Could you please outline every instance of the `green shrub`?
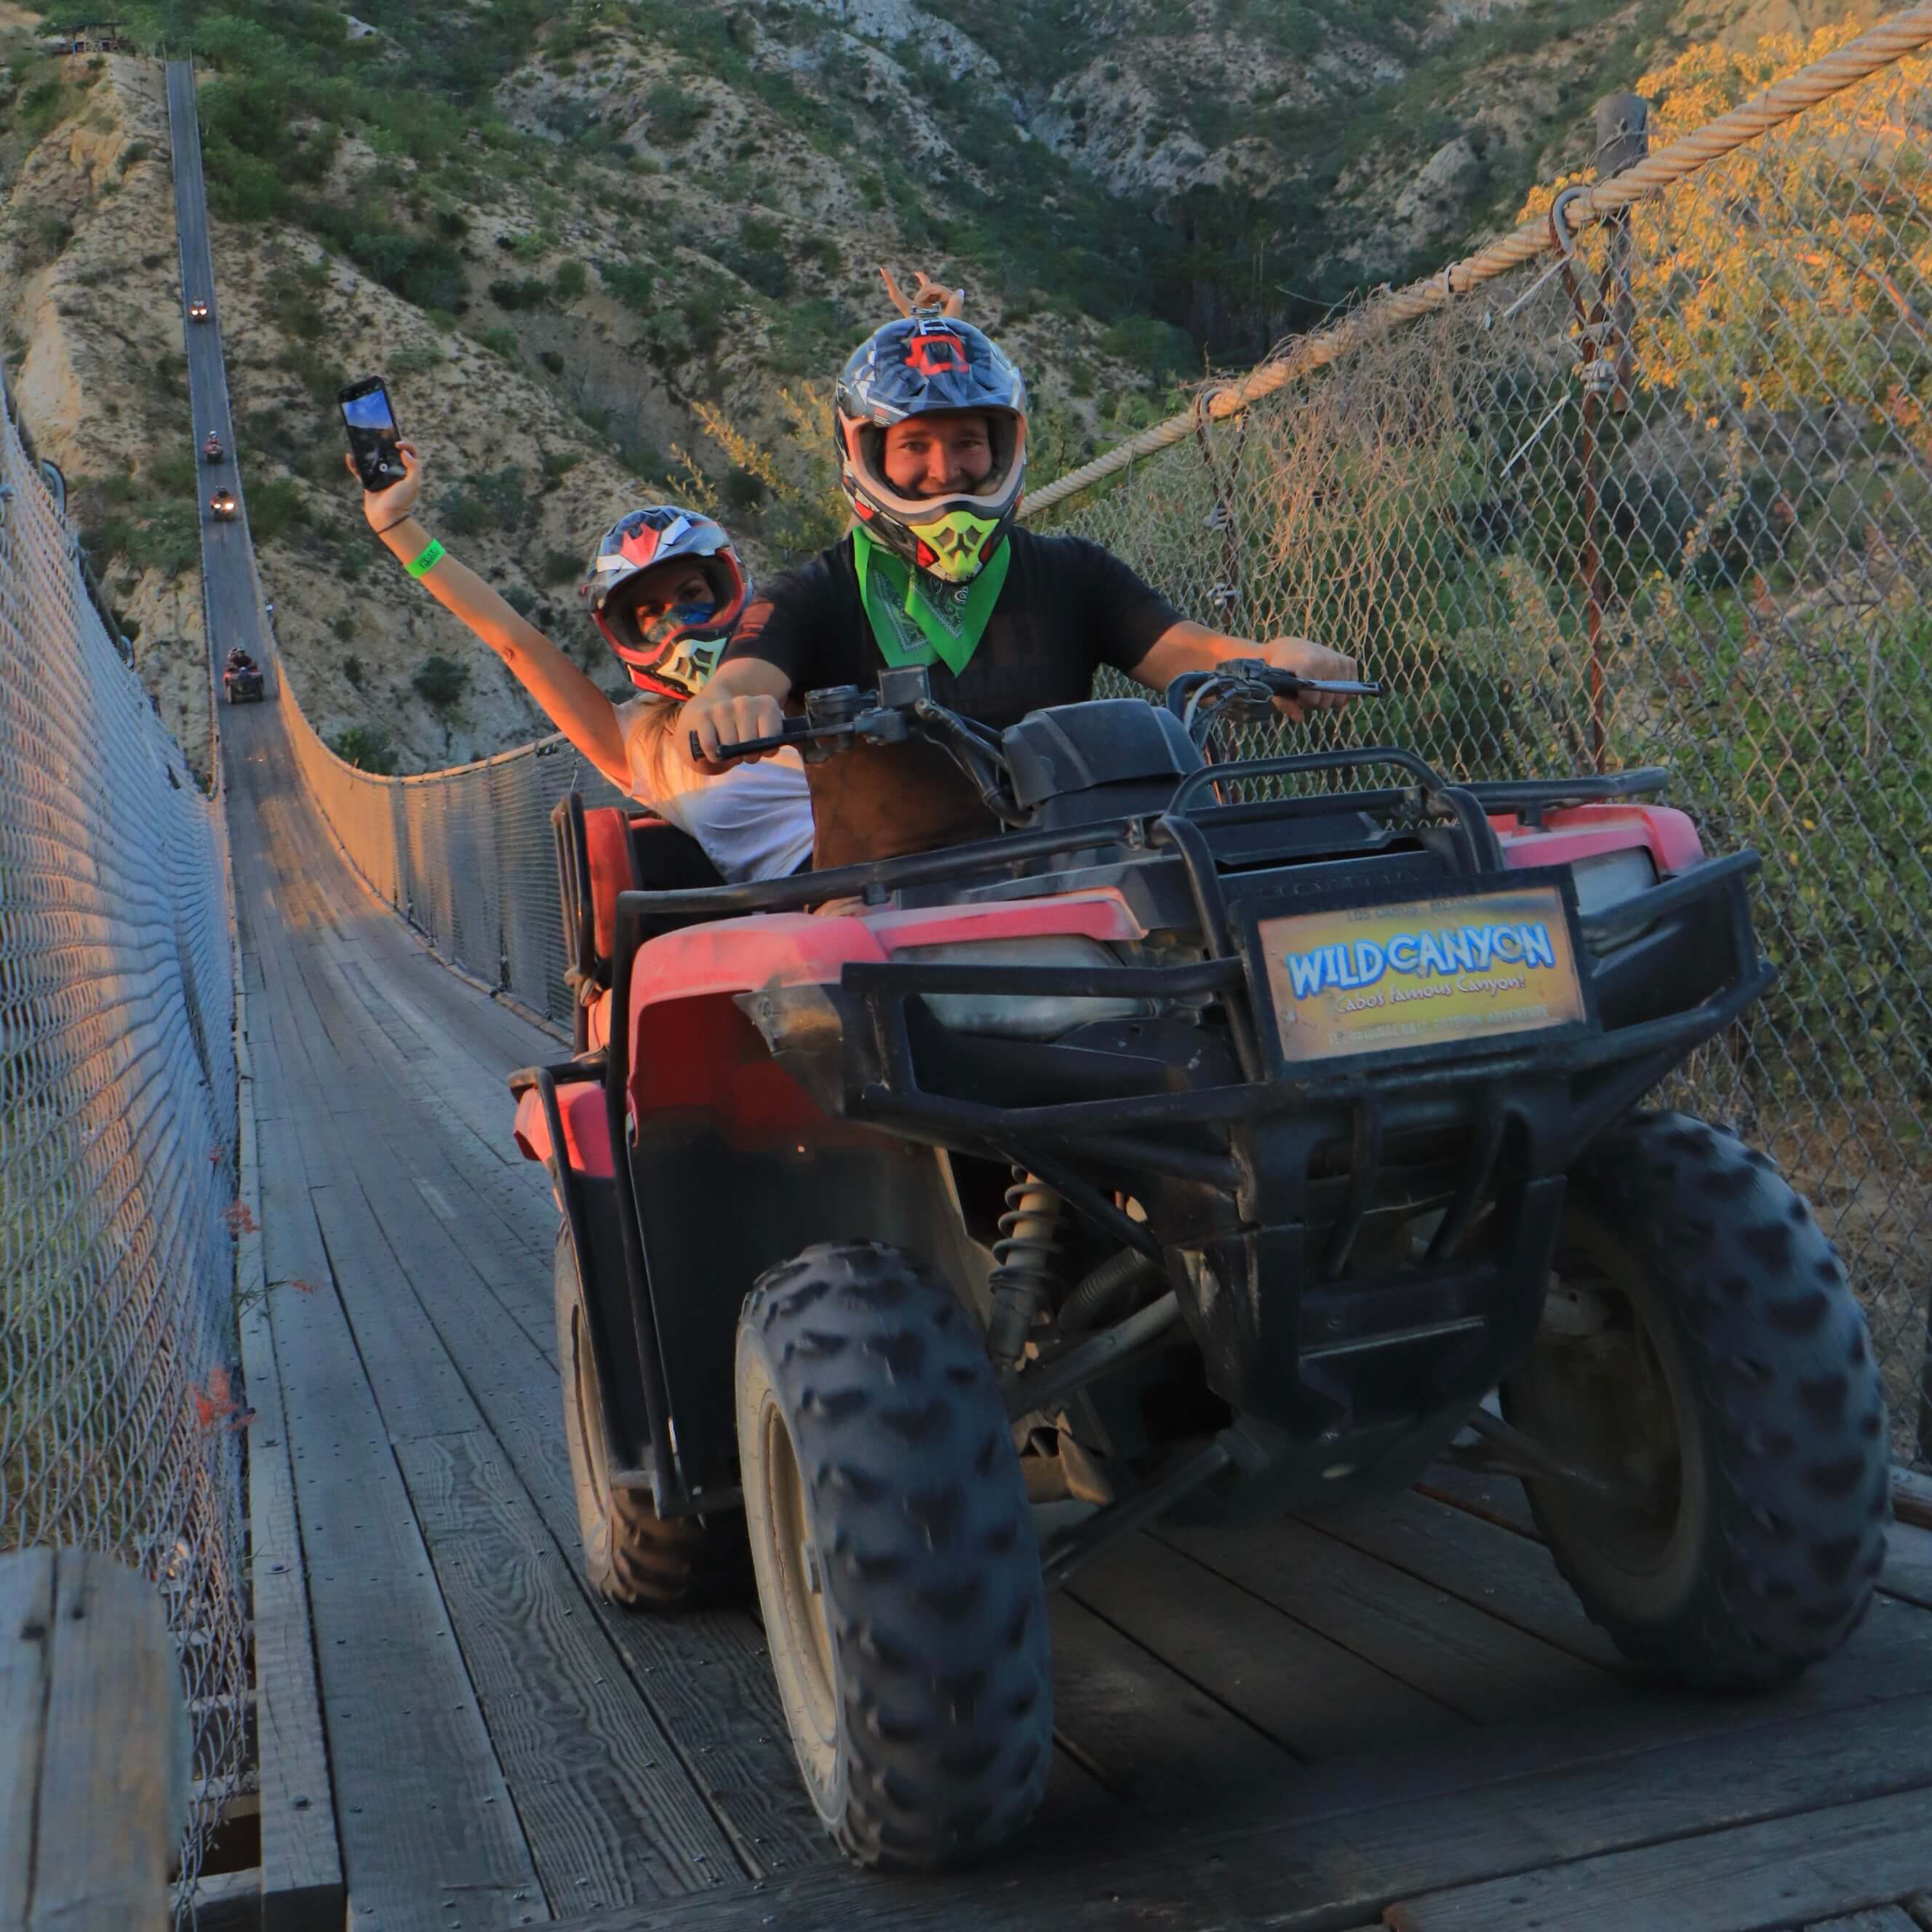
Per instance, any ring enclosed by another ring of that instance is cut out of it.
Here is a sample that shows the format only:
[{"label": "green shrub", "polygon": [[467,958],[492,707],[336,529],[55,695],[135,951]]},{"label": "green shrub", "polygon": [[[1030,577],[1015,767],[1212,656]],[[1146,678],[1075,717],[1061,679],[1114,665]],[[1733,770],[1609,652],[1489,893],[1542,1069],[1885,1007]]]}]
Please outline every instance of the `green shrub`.
[{"label": "green shrub", "polygon": [[104,555],[121,555],[140,571],[153,570],[171,582],[196,565],[200,556],[199,508],[194,502],[177,500],[149,500],[141,510],[110,517],[101,528],[97,541]]},{"label": "green shrub", "polygon": [[688,296],[680,310],[694,349],[700,354],[708,355],[714,352],[722,339],[724,330],[724,308],[719,296],[711,290],[700,290]]},{"label": "green shrub", "polygon": [[532,277],[514,280],[503,278],[491,281],[488,288],[489,296],[498,306],[511,310],[538,308],[548,304],[551,293],[550,284],[539,278]]},{"label": "green shrub", "polygon": [[496,472],[479,473],[448,499],[442,510],[443,521],[458,536],[476,536],[493,530],[508,533],[518,529],[529,509],[527,480],[522,469],[512,466]]},{"label": "green shrub", "polygon": [[540,351],[538,359],[540,364],[550,374],[560,376],[563,372],[566,366],[564,357],[560,352],[550,348]]},{"label": "green shrub", "polygon": [[392,775],[395,770],[396,755],[388,733],[382,729],[358,724],[348,727],[331,741],[330,748],[342,760],[364,771],[380,775]]},{"label": "green shrub", "polygon": [[679,146],[689,140],[710,111],[709,104],[692,97],[676,85],[668,81],[657,83],[647,92],[644,104],[648,124],[652,139],[664,145]]},{"label": "green shrub", "polygon": [[[352,640],[356,635],[358,627],[353,613],[346,610],[336,616],[331,623],[332,633],[340,640],[346,643]],[[343,669],[352,683],[360,685],[362,675],[362,667],[359,658],[352,656],[344,659]]]},{"label": "green shrub", "polygon": [[416,692],[433,709],[440,712],[450,710],[460,700],[470,681],[470,667],[437,653],[427,658],[411,680]]},{"label": "green shrub", "polygon": [[290,478],[274,478],[258,483],[249,493],[248,511],[251,538],[258,544],[272,541],[306,520],[306,508],[298,485]]},{"label": "green shrub", "polygon": [[506,360],[514,361],[520,359],[520,346],[514,332],[505,326],[484,330],[478,338],[483,345]]},{"label": "green shrub", "polygon": [[546,552],[539,565],[539,578],[547,585],[558,585],[578,579],[582,569],[582,560],[572,551],[553,549]]},{"label": "green shrub", "polygon": [[1136,316],[1112,326],[1102,334],[1100,345],[1103,352],[1132,364],[1157,381],[1173,376],[1198,375],[1202,364],[1200,353],[1191,336],[1184,330],[1150,316]]},{"label": "green shrub", "polygon": [[21,95],[16,110],[16,123],[28,142],[38,142],[64,117],[74,102],[58,77],[40,82]]},{"label": "green shrub", "polygon": [[728,471],[720,491],[727,508],[741,513],[755,508],[764,500],[766,494],[765,485],[754,472],[736,464]]},{"label": "green shrub", "polygon": [[652,268],[646,264],[633,261],[599,261],[596,264],[604,287],[626,305],[641,313],[651,313],[654,279]]},{"label": "green shrub", "polygon": [[565,302],[573,301],[585,294],[588,284],[588,273],[584,262],[573,259],[560,264],[554,276],[552,287],[557,299]]}]

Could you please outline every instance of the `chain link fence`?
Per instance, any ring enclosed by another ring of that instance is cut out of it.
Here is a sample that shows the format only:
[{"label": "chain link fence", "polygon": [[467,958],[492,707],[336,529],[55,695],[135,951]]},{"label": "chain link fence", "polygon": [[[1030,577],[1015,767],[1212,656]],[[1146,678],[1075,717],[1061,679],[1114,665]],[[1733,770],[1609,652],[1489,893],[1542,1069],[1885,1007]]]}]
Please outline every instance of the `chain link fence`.
[{"label": "chain link fence", "polygon": [[[1712,852],[1755,845],[1766,861],[1756,903],[1762,942],[1784,977],[1745,1030],[1705,1052],[1688,1074],[1689,1099],[1772,1153],[1813,1202],[1860,1285],[1886,1368],[1900,1455],[1932,1456],[1927,1323],[1932,1237],[1932,62],[1918,55],[1894,63],[1575,236],[1466,292],[1431,286],[1432,312],[1378,328],[1372,305],[1333,332],[1339,354],[1217,423],[1208,400],[1158,453],[1044,504],[1043,524],[1101,541],[1201,620],[1245,637],[1306,634],[1352,652],[1390,695],[1310,730],[1314,742],[1392,741],[1460,776],[1495,777],[1666,764]],[[1742,56],[1695,50],[1662,76],[1661,142],[1826,49],[1784,40]]]},{"label": "chain link fence", "polygon": [[0,1550],[58,1544],[98,1548],[136,1568],[161,1590],[180,1654],[193,1730],[195,1802],[182,1864],[192,1882],[220,1808],[238,1787],[248,1756],[248,1654],[242,1495],[243,1448],[231,1233],[238,1212],[233,987],[224,824],[219,804],[201,793],[87,592],[73,528],[22,440],[0,383]]},{"label": "chain link fence", "polygon": [[441,958],[566,1034],[572,1016],[550,812],[572,788],[592,806],[620,802],[622,796],[559,736],[465,766],[406,778],[374,775],[346,764],[328,748],[304,716],[284,674],[277,679],[281,707],[303,781],[352,866],[374,892],[418,929]]}]

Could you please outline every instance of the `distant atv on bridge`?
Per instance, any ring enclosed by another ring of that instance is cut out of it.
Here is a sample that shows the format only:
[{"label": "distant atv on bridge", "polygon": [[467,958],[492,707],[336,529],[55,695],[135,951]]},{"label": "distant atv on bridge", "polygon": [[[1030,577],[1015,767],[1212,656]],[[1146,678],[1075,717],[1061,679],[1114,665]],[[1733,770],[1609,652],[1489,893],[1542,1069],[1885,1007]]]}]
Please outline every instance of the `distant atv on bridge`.
[{"label": "distant atv on bridge", "polygon": [[940,708],[916,670],[812,697],[782,734],[811,758],[920,736],[948,750],[1008,830],[988,842],[781,881],[724,887],[682,833],[568,797],[556,813],[567,947],[580,999],[575,1057],[514,1076],[518,1144],[548,1166],[562,1215],[554,1277],[566,1427],[591,1580],[618,1601],[672,1610],[757,1589],[797,1760],[820,1816],[859,1862],[909,1870],[971,1859],[1020,1826],[1041,1798],[1053,1748],[1046,1594],[1104,1546],[1150,1522],[1340,1509],[1408,1484],[1445,1454],[1520,1476],[1564,1575],[1626,1654],[1695,1686],[1744,1690],[1785,1681],[1841,1645],[1869,1606],[1890,1510],[1884,1402],[1863,1316],[1833,1248],[1770,1160],[1720,1126],[1640,1103],[1697,1048],[1736,1023],[1766,988],[1746,896],[1754,854],[1708,857],[1656,772],[1459,786],[1400,748],[1337,749],[1210,765],[1200,748],[1213,722],[1258,716],[1297,681],[1252,662],[1178,680],[1164,710],[1123,699],[1037,712],[1000,734]]},{"label": "distant atv on bridge", "polygon": [[259,664],[248,652],[238,646],[230,650],[225,661],[222,674],[225,700],[231,705],[241,702],[261,702],[264,696],[264,676]]}]

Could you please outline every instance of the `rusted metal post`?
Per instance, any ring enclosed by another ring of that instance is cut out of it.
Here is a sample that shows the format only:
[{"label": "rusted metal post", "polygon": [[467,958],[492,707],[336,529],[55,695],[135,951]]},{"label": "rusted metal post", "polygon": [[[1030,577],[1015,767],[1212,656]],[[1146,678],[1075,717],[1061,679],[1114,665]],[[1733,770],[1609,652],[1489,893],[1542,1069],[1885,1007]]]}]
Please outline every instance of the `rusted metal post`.
[{"label": "rusted metal post", "polygon": [[[1606,759],[1605,679],[1600,645],[1604,592],[1599,531],[1600,491],[1598,470],[1598,418],[1606,397],[1618,413],[1628,407],[1634,368],[1630,340],[1634,306],[1630,286],[1630,238],[1628,211],[1620,211],[1610,220],[1610,261],[1598,284],[1595,300],[1587,306],[1573,265],[1566,260],[1564,276],[1579,326],[1583,388],[1577,446],[1582,542],[1577,563],[1585,603],[1592,762],[1600,772]],[[1594,118],[1598,178],[1602,181],[1634,164],[1648,154],[1648,106],[1640,96],[1619,94],[1606,97],[1597,106]],[[1568,235],[1558,235],[1558,244],[1567,247]]]}]

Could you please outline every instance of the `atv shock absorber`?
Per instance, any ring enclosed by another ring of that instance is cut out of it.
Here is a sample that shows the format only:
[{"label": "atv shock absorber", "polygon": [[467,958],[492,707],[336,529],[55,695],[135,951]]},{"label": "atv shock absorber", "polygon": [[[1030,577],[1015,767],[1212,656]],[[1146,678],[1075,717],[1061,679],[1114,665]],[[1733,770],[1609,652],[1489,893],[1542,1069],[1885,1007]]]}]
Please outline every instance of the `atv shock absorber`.
[{"label": "atv shock absorber", "polygon": [[1010,1368],[1021,1358],[1034,1322],[1058,1283],[1052,1264],[1057,1250],[1062,1203],[1059,1194],[1021,1166],[1014,1166],[1012,1184],[1005,1191],[1006,1211],[998,1219],[999,1237],[992,1247],[995,1265],[988,1280],[992,1301],[988,1331],[988,1351],[998,1367]]}]

